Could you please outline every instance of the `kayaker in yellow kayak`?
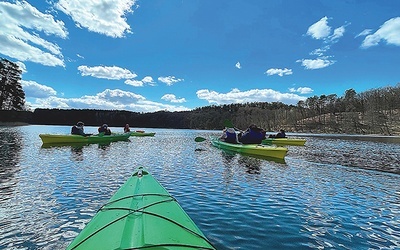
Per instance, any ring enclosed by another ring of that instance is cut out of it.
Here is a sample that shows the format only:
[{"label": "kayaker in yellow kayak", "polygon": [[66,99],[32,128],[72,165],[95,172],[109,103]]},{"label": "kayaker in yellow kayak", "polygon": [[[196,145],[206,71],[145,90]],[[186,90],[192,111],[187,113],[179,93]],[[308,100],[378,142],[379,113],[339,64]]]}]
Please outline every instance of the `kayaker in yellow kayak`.
[{"label": "kayaker in yellow kayak", "polygon": [[239,143],[238,136],[234,128],[230,128],[226,127],[223,130],[223,132],[220,138],[220,140],[225,142],[232,143]]},{"label": "kayaker in yellow kayak", "polygon": [[75,124],[77,125],[72,126],[71,130],[71,134],[76,135],[78,135],[87,136],[91,134],[85,134],[84,129],[84,123],[80,121]]},{"label": "kayaker in yellow kayak", "polygon": [[280,132],[275,135],[269,135],[269,138],[286,138],[285,130],[283,129],[281,129]]},{"label": "kayaker in yellow kayak", "polygon": [[240,134],[239,135],[239,141],[244,144],[261,144],[262,140],[265,139],[265,130],[256,126],[255,124],[251,124],[247,129],[247,130]]}]

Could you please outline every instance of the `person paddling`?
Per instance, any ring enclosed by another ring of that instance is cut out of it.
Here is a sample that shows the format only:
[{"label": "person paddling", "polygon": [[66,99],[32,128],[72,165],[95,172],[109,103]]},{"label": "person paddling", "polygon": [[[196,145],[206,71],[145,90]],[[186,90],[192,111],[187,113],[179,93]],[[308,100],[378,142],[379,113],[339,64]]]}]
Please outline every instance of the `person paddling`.
[{"label": "person paddling", "polygon": [[92,134],[86,134],[84,131],[84,123],[82,121],[78,121],[76,125],[72,126],[71,130],[71,134],[74,135],[90,136]]},{"label": "person paddling", "polygon": [[223,133],[220,138],[220,140],[230,143],[239,143],[238,137],[236,132],[234,128],[231,128],[225,127],[223,131]]},{"label": "person paddling", "polygon": [[100,134],[102,133],[104,135],[111,135],[111,131],[108,126],[107,124],[103,124],[102,126],[98,128],[99,135]]},{"label": "person paddling", "polygon": [[126,124],[124,128],[124,133],[132,132],[130,130],[129,124]]}]

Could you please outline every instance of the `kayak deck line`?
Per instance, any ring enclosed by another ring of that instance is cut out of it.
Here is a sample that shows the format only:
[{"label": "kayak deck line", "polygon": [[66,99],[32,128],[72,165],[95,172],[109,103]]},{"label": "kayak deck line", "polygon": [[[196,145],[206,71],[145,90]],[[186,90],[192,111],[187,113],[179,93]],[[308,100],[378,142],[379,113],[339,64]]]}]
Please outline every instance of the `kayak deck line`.
[{"label": "kayak deck line", "polygon": [[[106,231],[121,221],[129,220],[130,216],[138,217],[142,218],[144,215],[155,218],[161,219],[160,222],[165,221],[180,228],[185,231],[194,238],[200,239],[209,244],[209,246],[202,244],[199,242],[169,242],[162,241],[138,245],[138,243],[123,247],[121,246],[117,249],[149,249],[163,247],[190,248],[197,249],[204,249],[211,250],[215,248],[209,240],[203,235],[201,231],[196,231],[196,227],[192,228],[183,224],[176,218],[170,217],[167,212],[167,215],[160,214],[152,211],[155,208],[159,210],[159,205],[169,203],[178,205],[180,208],[178,201],[166,191],[166,193],[159,193],[157,191],[154,193],[143,193],[128,195],[109,201],[98,209],[96,215],[101,214],[116,213],[117,215],[106,223],[95,229],[77,242],[69,249],[74,249],[81,248],[83,243],[85,246],[87,241],[92,241],[97,235]],[[149,175],[151,179],[152,175],[140,167],[131,177],[137,177],[140,184],[142,179],[145,175]],[[129,207],[130,201],[145,201],[145,197],[149,197],[150,199],[138,208]],[[160,197],[158,198],[151,198],[153,197]],[[148,211],[149,207],[151,211]]]},{"label": "kayak deck line", "polygon": [[[140,194],[125,196],[115,200],[110,201],[102,206],[98,211],[106,210],[110,210],[112,208],[103,208],[105,207],[119,201],[136,197],[153,196],[168,197],[172,199],[170,200],[164,200],[167,201],[176,201],[176,199],[170,195],[160,194],[154,193],[148,193],[146,194]],[[136,209],[138,210],[142,209],[141,207],[140,209]],[[132,210],[134,209],[129,209]],[[147,205],[146,207],[148,207]]]},{"label": "kayak deck line", "polygon": [[[175,198],[169,195],[157,194],[143,194],[139,195],[133,195],[124,197],[114,201],[109,202],[99,209],[99,211],[116,210],[126,210],[130,212],[110,222],[89,235],[75,246],[73,249],[77,247],[104,229],[117,222],[120,220],[125,218],[137,212],[157,217],[168,221],[182,228],[196,236],[203,239],[211,245],[213,244],[205,237],[190,229],[179,223],[164,216],[159,215],[155,213],[145,211],[143,210],[147,208],[161,203],[174,201],[177,202]],[[115,202],[130,198],[144,196],[148,196],[150,195],[157,196],[170,197],[171,199],[159,201],[145,206],[137,209],[133,209],[124,207],[119,207],[105,208],[103,207]],[[145,248],[169,246],[190,247],[202,249],[214,249],[212,248],[205,248],[204,246],[200,246],[181,244],[172,244],[166,243],[168,244],[160,244],[148,246],[142,246],[130,248],[126,249],[145,249]]]},{"label": "kayak deck line", "polygon": [[[164,216],[159,215],[155,213],[144,211],[140,211],[140,210],[145,208],[135,209],[135,210],[124,208],[111,208],[109,209],[104,209],[107,210],[131,210],[130,212],[114,220],[100,228],[96,231],[89,235],[84,239],[72,248],[73,249],[74,249],[79,246],[87,240],[89,239],[107,227],[132,214],[138,212],[145,214],[154,216],[168,221],[195,235],[200,238],[201,238],[207,242],[211,245],[213,244],[205,237],[175,221],[168,218]],[[165,244],[160,244],[148,246],[141,246],[129,248],[127,249],[142,249],[161,246],[172,246],[187,247],[191,247],[201,249],[215,249],[213,248],[206,248],[203,246],[199,246],[183,244],[171,244],[167,243]],[[161,203],[163,202],[159,202],[157,203]],[[173,200],[168,200],[171,201]],[[168,201],[163,201],[166,202]]]}]

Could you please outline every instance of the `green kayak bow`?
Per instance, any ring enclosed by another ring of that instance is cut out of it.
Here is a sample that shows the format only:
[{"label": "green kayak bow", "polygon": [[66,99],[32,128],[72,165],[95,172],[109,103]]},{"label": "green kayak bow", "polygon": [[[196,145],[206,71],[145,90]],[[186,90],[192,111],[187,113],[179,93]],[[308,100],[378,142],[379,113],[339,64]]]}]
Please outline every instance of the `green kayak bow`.
[{"label": "green kayak bow", "polygon": [[126,182],[111,198],[108,203],[102,206],[97,213],[76,238],[72,242],[67,249],[153,249],[215,249],[213,246],[178,203],[166,190],[148,171],[143,168],[138,168]]}]

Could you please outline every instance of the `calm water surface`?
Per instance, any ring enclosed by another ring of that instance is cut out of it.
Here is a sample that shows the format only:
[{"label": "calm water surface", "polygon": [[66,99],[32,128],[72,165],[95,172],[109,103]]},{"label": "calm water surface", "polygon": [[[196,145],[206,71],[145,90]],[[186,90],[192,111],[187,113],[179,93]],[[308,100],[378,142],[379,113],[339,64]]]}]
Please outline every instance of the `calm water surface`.
[{"label": "calm water surface", "polygon": [[[317,137],[308,137],[305,147],[290,147],[285,162],[276,162],[235,154],[229,154],[211,146],[207,141],[200,143],[193,142],[196,136],[219,135],[219,131],[150,129],[137,128],[156,133],[155,137],[131,137],[129,141],[112,143],[108,145],[93,144],[79,147],[69,146],[43,147],[38,133],[68,133],[71,128],[64,126],[23,126],[19,127],[0,127],[0,249],[64,249],[80,231],[96,212],[127,179],[138,166],[145,166],[153,175],[179,202],[217,249],[400,249],[400,144],[391,142]],[[87,126],[86,133],[95,132],[96,128]],[[110,128],[116,132],[123,128]]]}]

